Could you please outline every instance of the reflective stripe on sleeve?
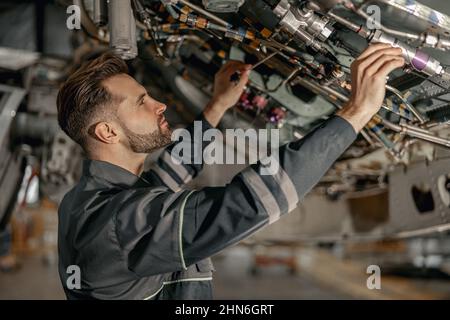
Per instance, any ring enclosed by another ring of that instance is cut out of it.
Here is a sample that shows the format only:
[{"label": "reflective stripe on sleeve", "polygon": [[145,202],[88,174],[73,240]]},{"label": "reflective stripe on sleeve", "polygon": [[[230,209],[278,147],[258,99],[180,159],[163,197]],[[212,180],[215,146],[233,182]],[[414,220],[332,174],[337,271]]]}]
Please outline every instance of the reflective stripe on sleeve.
[{"label": "reflective stripe on sleeve", "polygon": [[248,186],[252,189],[257,198],[267,212],[269,219],[269,224],[274,222],[278,220],[281,213],[280,208],[275,198],[262,179],[253,169],[254,168],[250,167],[241,172],[241,173]]},{"label": "reflective stripe on sleeve", "polygon": [[181,180],[185,183],[189,182],[192,178],[192,176],[188,171],[183,165],[182,163],[178,164],[174,163],[170,154],[168,151],[164,151],[162,156],[162,160],[177,174],[180,179]]}]

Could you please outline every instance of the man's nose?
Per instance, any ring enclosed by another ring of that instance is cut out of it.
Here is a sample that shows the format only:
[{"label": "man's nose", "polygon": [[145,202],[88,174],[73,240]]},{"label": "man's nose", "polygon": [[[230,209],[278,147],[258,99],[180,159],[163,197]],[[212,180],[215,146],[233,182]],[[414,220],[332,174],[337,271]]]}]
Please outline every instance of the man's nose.
[{"label": "man's nose", "polygon": [[167,106],[165,104],[161,103],[159,103],[158,107],[156,112],[158,116],[159,115],[162,114],[166,110]]}]

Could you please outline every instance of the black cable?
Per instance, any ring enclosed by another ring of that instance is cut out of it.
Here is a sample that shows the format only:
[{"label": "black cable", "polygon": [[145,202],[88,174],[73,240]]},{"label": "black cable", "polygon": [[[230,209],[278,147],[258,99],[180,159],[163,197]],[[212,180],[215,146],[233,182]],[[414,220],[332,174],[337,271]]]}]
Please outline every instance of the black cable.
[{"label": "black cable", "polygon": [[434,97],[431,99],[434,99],[444,102],[450,103],[450,100],[445,99],[438,97]]},{"label": "black cable", "polygon": [[442,89],[447,90],[447,88],[438,83],[433,80],[432,80],[428,77],[424,76],[418,72],[413,71],[414,74],[419,77],[426,80],[439,87]]}]

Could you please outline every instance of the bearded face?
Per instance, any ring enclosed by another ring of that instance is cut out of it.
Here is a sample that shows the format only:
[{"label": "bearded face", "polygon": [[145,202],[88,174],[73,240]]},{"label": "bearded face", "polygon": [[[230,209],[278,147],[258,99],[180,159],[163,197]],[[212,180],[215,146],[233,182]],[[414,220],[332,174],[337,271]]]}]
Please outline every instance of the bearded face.
[{"label": "bearded face", "polygon": [[102,82],[109,94],[113,97],[115,103],[111,103],[110,108],[105,117],[108,117],[120,127],[121,134],[120,141],[126,148],[135,153],[150,153],[171,143],[171,138],[172,132],[167,121],[165,120],[164,113],[167,107],[165,104],[157,100],[148,93],[145,87],[141,85],[133,78],[126,74],[118,74]]},{"label": "bearded face", "polygon": [[158,149],[165,147],[171,143],[171,139],[172,131],[168,125],[166,121],[161,118],[157,129],[152,132],[145,134],[140,134],[134,132],[126,126],[123,122],[119,120],[122,129],[128,140],[128,145],[133,152],[138,153],[150,153]]}]

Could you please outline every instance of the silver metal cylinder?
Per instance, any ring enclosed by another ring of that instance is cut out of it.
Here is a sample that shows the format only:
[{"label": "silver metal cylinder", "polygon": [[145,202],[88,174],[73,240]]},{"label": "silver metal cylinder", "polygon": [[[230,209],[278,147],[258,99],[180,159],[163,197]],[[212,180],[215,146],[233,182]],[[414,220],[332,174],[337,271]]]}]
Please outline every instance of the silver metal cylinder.
[{"label": "silver metal cylinder", "polygon": [[426,141],[447,147],[450,147],[450,140],[440,137],[436,136],[424,129],[405,124],[399,124],[401,125],[394,124],[387,120],[383,119],[382,124],[388,128],[394,131],[406,134],[413,137]]},{"label": "silver metal cylinder", "polygon": [[320,39],[318,40],[324,41],[329,38],[334,30],[335,29],[331,26],[329,18],[325,16],[320,16],[314,13],[314,11],[309,9],[305,7],[306,8],[296,8],[292,10],[294,10],[294,14],[298,20],[305,22],[306,31],[314,37]]},{"label": "silver metal cylinder", "polygon": [[327,16],[333,19],[344,26],[366,38],[370,35],[370,33],[363,25],[359,25],[352,22],[343,17],[342,17],[331,11],[327,12]]},{"label": "silver metal cylinder", "polygon": [[328,24],[329,20],[326,18],[321,18],[312,11],[307,9],[303,10],[296,7],[292,7],[286,0],[281,0],[274,9],[274,14],[281,19],[279,25],[285,29],[288,32],[293,35],[295,39],[302,42],[318,51],[322,51],[324,50],[321,43],[316,38],[324,41],[330,36],[333,30]]},{"label": "silver metal cylinder", "polygon": [[450,39],[439,38],[438,43],[437,42],[436,48],[444,50],[450,50]]},{"label": "silver metal cylinder", "polygon": [[118,1],[109,1],[108,8],[110,39],[110,48],[123,59],[127,60],[135,58],[138,54],[136,36],[136,24],[132,9],[130,0],[122,0]]},{"label": "silver metal cylinder", "polygon": [[338,4],[343,2],[343,0],[313,0],[311,1],[310,1],[316,8],[321,10],[322,12],[326,12],[333,8],[337,6]]},{"label": "silver metal cylinder", "polygon": [[94,10],[93,21],[96,25],[97,26],[104,26],[107,24],[108,18],[108,5],[107,0],[94,0]]},{"label": "silver metal cylinder", "polygon": [[400,41],[394,37],[387,34],[380,30],[376,30],[373,34],[370,40],[371,43],[384,43],[392,45],[393,47],[397,47],[401,48],[403,52],[403,56],[408,64],[409,64],[416,70],[424,73],[430,76],[432,76],[436,74],[440,75],[443,71],[443,67],[441,66],[440,62],[430,56],[424,52],[408,45]]},{"label": "silver metal cylinder", "polygon": [[244,2],[244,0],[203,0],[202,3],[205,9],[212,12],[224,13],[233,12],[237,12]]}]

